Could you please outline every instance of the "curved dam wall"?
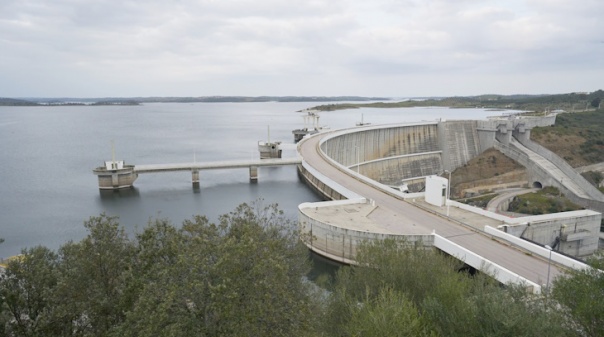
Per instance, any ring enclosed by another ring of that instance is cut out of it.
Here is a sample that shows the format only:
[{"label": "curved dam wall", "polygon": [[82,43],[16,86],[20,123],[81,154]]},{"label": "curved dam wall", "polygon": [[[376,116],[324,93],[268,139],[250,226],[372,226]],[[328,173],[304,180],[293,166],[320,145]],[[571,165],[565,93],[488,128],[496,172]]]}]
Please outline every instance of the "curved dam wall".
[{"label": "curved dam wall", "polygon": [[476,121],[442,121],[438,122],[422,122],[422,123],[379,126],[344,130],[328,138],[321,143],[321,149],[325,155],[340,164],[360,173],[365,176],[386,185],[398,185],[401,181],[441,173],[445,170],[452,170],[463,165],[487,148],[481,148]]},{"label": "curved dam wall", "polygon": [[400,246],[422,246],[426,248],[432,247],[434,242],[434,235],[430,234],[424,235],[399,235],[386,232],[381,232],[361,230],[350,228],[347,223],[335,224],[317,219],[312,215],[312,210],[337,206],[343,207],[360,203],[366,203],[367,201],[363,199],[331,201],[316,203],[304,203],[299,205],[299,217],[298,224],[302,240],[305,245],[315,252],[336,261],[348,264],[356,264],[355,260],[358,247],[365,242],[379,240],[392,239],[397,241]]}]

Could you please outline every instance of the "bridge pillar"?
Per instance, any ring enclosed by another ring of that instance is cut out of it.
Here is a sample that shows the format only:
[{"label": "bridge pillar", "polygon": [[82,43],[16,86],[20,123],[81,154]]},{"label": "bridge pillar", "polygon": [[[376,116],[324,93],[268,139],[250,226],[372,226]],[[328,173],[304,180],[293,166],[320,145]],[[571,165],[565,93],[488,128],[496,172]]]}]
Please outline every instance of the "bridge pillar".
[{"label": "bridge pillar", "polygon": [[199,171],[198,169],[194,169],[190,172],[192,172],[192,184],[195,185],[199,185]]},{"label": "bridge pillar", "polygon": [[249,169],[250,177],[250,181],[253,182],[257,182],[258,178],[258,167],[256,166],[250,166]]}]

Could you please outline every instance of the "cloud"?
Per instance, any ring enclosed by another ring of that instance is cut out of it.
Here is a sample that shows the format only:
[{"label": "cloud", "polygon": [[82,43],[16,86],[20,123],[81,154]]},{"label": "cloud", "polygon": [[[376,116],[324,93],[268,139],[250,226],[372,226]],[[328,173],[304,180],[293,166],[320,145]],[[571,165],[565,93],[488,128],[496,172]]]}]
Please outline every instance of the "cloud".
[{"label": "cloud", "polygon": [[[601,36],[604,25],[599,19],[604,7],[599,1],[587,0],[580,3],[560,0],[495,1],[395,0],[360,1],[356,0],[308,1],[260,0],[147,1],[69,0],[4,0],[0,5],[0,74],[0,95],[18,97],[30,96],[247,95],[332,95],[347,94],[370,95],[426,95],[479,94],[482,87],[501,93],[514,92],[518,86],[513,76],[526,82],[527,92],[574,91],[597,90],[604,67],[601,57],[604,47]],[[542,82],[553,74],[565,75],[568,85],[555,87]],[[455,80],[466,83],[452,87],[444,84]],[[415,80],[414,86],[406,83],[410,77]]]}]

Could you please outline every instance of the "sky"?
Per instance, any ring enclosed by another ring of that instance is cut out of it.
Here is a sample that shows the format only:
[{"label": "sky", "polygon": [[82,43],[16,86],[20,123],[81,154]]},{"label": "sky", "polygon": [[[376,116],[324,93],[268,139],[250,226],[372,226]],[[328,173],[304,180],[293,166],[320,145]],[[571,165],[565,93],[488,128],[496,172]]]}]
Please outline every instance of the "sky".
[{"label": "sky", "polygon": [[247,0],[0,0],[0,97],[134,97],[165,96],[263,96],[327,96],[348,95],[394,97],[453,96],[488,94],[547,94],[604,90],[604,0],[594,0]]}]

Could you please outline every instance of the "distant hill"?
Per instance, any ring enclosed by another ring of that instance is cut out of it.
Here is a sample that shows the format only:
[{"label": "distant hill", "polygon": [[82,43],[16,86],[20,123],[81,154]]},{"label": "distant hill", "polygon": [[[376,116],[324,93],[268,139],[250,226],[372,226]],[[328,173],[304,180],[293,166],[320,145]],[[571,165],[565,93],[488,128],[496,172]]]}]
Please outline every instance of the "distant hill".
[{"label": "distant hill", "polygon": [[33,102],[32,105],[38,104],[49,105],[87,105],[91,104],[98,105],[121,104],[160,103],[207,103],[226,102],[230,103],[247,102],[338,102],[345,101],[356,102],[379,101],[389,101],[391,98],[383,97],[338,96],[258,96],[254,97],[250,96],[205,96],[201,97],[115,97],[93,98],[72,98],[68,97],[54,98],[27,98],[28,101]]},{"label": "distant hill", "polygon": [[38,105],[37,103],[30,101],[20,99],[6,98],[0,98],[0,106],[33,106]]},{"label": "distant hill", "polygon": [[395,102],[359,103],[329,104],[317,106],[313,109],[327,111],[368,107],[373,108],[389,108],[420,107],[435,106],[457,108],[478,108],[519,110],[540,112],[558,110],[571,111],[582,111],[599,107],[602,100],[604,100],[604,91],[600,90],[590,93],[574,93],[550,95],[487,95],[460,97],[432,98],[424,99],[412,99]]}]

